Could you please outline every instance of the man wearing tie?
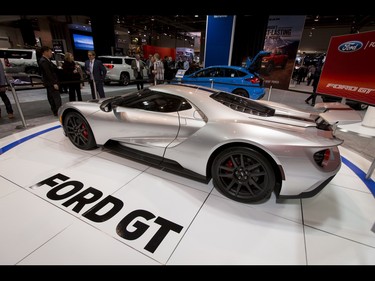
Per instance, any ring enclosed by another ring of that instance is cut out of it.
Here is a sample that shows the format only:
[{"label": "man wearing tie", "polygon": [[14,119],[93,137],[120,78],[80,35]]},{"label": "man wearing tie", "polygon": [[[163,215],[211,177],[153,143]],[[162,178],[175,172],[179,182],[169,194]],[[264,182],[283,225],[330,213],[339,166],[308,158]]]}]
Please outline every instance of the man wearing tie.
[{"label": "man wearing tie", "polygon": [[91,50],[93,51],[88,51],[88,60],[86,60],[85,65],[85,70],[87,74],[90,78],[89,82],[93,99],[97,99],[96,92],[98,92],[100,98],[104,98],[105,97],[104,88],[104,79],[106,75],[107,71],[103,64],[100,60],[96,59],[95,60],[96,53],[95,55],[95,51]]}]

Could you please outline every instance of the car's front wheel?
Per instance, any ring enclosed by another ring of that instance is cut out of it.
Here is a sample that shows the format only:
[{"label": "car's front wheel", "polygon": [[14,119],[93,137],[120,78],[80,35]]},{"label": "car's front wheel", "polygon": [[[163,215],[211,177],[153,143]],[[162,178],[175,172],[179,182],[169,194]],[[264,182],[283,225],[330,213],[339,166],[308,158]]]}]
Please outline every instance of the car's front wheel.
[{"label": "car's front wheel", "polygon": [[223,194],[227,197],[236,201],[247,203],[255,203],[266,200],[270,197],[275,185],[275,174],[271,164],[269,162],[262,154],[250,148],[236,147],[231,147],[223,151],[214,159],[211,172],[213,180],[213,185]]},{"label": "car's front wheel", "polygon": [[80,149],[87,150],[91,150],[97,147],[94,135],[88,123],[82,115],[76,112],[69,112],[64,120],[64,129],[69,139],[74,145]]}]

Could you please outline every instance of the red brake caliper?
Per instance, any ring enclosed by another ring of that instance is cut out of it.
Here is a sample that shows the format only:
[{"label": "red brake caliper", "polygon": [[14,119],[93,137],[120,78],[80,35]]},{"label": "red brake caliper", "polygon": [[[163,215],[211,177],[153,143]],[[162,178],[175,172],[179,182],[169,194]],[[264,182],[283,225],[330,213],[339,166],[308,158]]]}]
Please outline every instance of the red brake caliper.
[{"label": "red brake caliper", "polygon": [[82,134],[87,140],[88,137],[88,132],[84,123],[82,123],[81,128],[83,129]]}]

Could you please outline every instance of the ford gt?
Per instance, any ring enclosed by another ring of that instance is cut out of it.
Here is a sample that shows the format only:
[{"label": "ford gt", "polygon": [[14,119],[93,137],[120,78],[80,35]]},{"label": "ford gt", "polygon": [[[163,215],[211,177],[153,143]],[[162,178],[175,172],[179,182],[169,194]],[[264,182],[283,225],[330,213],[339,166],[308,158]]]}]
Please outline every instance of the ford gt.
[{"label": "ford gt", "polygon": [[334,136],[334,128],[338,121],[359,122],[349,112],[356,112],[344,104],[336,104],[334,109],[324,104],[324,111],[314,113],[301,111],[286,105],[264,100],[254,100],[212,88],[181,84],[163,84],[113,97],[91,100],[84,102],[68,102],[61,106],[58,113],[64,133],[74,146],[84,150],[90,150],[105,147],[111,151],[133,160],[142,162],[164,170],[207,183],[211,181],[216,189],[228,198],[245,203],[257,203],[267,200],[274,191],[276,198],[306,198],[316,195],[323,187],[327,185],[340,169],[341,161],[338,146],[344,141]]}]

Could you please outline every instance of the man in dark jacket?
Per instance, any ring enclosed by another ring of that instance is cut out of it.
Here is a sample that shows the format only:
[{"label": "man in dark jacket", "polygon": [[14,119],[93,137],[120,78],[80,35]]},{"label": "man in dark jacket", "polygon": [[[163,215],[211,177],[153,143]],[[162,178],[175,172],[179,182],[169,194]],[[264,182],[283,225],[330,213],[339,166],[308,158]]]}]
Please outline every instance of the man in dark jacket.
[{"label": "man in dark jacket", "polygon": [[50,60],[53,54],[51,48],[47,46],[42,46],[41,49],[42,56],[39,61],[39,66],[42,77],[43,83],[47,91],[47,97],[53,113],[56,117],[59,108],[62,104],[62,102],[59,90],[57,72],[57,66]]},{"label": "man in dark jacket", "polygon": [[88,51],[88,57],[89,59],[85,61],[85,70],[86,74],[90,77],[89,81],[92,95],[92,98],[96,100],[97,96],[96,92],[98,93],[100,98],[104,98],[105,97],[104,86],[104,81],[107,71],[101,60],[94,58],[97,56],[96,55],[95,51],[91,50],[92,51]]}]

